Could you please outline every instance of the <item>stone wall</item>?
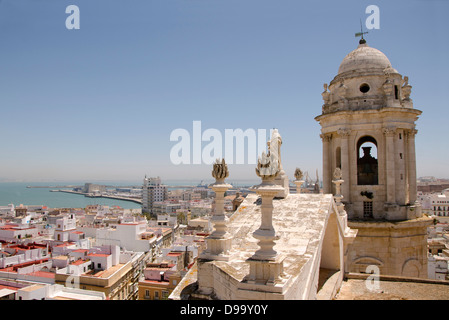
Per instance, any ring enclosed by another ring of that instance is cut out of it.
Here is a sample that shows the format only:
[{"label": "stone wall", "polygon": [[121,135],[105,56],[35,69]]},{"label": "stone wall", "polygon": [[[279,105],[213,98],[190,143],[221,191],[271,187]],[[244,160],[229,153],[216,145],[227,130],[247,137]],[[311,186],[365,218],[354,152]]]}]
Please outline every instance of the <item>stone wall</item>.
[{"label": "stone wall", "polygon": [[378,267],[381,275],[388,275],[427,278],[427,227],[432,223],[432,219],[425,216],[418,219],[396,222],[358,222],[352,221],[348,222],[349,226],[358,230],[357,236],[348,254],[349,272],[363,273],[367,272],[367,267],[373,265]]}]

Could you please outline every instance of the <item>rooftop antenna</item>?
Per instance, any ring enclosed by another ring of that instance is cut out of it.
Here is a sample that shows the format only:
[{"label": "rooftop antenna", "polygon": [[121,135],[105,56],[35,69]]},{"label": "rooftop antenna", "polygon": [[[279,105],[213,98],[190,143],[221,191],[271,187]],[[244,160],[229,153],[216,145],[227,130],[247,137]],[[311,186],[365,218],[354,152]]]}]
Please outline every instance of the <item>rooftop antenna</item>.
[{"label": "rooftop antenna", "polygon": [[363,37],[363,35],[368,33],[368,31],[364,32],[363,33],[363,28],[361,18],[360,21],[360,26],[361,32],[355,33],[355,37],[359,37],[360,35],[361,39],[359,40],[359,44],[363,44],[367,42],[366,41]]}]

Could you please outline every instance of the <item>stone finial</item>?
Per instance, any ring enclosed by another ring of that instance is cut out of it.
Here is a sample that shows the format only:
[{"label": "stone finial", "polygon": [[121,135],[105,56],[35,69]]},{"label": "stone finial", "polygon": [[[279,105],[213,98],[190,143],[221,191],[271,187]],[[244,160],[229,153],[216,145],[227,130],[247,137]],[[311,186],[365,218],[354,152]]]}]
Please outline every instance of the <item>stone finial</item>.
[{"label": "stone finial", "polygon": [[268,179],[275,178],[280,174],[279,160],[276,154],[269,152],[267,155],[264,151],[260,157],[259,157],[256,169],[256,174],[263,179]]},{"label": "stone finial", "polygon": [[334,174],[333,175],[335,180],[341,180],[342,178],[342,172],[340,168],[338,167],[334,170]]},{"label": "stone finial", "polygon": [[203,259],[216,260],[227,260],[228,258],[227,254],[231,247],[232,240],[230,235],[227,231],[227,223],[228,219],[225,214],[224,205],[224,195],[227,190],[232,187],[230,184],[226,184],[224,180],[230,175],[224,159],[221,160],[217,159],[213,166],[212,175],[216,180],[216,182],[208,186],[215,192],[215,208],[212,216],[210,220],[214,225],[214,231],[206,238],[207,246],[206,251],[205,249],[199,257]]},{"label": "stone finial", "polygon": [[227,165],[225,162],[224,157],[221,161],[218,159],[216,159],[216,161],[213,165],[212,176],[218,181],[222,181],[229,176],[229,173]]},{"label": "stone finial", "polygon": [[297,194],[301,193],[301,185],[306,181],[302,180],[303,176],[303,172],[298,168],[296,168],[294,174],[296,180],[294,182],[296,186],[296,192]]},{"label": "stone finial", "polygon": [[325,104],[328,104],[330,100],[330,92],[328,90],[328,84],[324,83],[323,86],[324,90],[321,95],[322,95],[323,100]]},{"label": "stone finial", "polygon": [[412,86],[408,83],[408,76],[404,76],[402,88],[402,93],[404,97],[404,100],[411,100],[410,98],[411,90]]},{"label": "stone finial", "polygon": [[256,171],[257,176],[261,177],[263,181],[271,181],[278,177],[279,175],[283,176],[283,171],[281,161],[281,155],[280,148],[282,143],[282,139],[277,129],[273,129],[271,139],[267,142],[268,148],[268,154],[264,151],[258,160]]},{"label": "stone finial", "polygon": [[403,81],[403,86],[405,86],[409,85],[408,82],[409,79],[408,76],[404,76]]},{"label": "stone finial", "polygon": [[303,177],[303,172],[299,169],[301,168],[296,168],[294,174],[294,175],[297,181],[298,179],[298,181],[301,180]]}]

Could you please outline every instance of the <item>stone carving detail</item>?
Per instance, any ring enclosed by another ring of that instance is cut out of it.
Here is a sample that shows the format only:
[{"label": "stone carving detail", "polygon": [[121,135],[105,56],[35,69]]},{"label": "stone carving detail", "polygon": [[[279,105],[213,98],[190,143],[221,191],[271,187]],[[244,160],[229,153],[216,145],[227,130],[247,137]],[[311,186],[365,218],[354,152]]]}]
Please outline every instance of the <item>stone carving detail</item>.
[{"label": "stone carving detail", "polygon": [[216,159],[216,161],[213,165],[212,176],[218,181],[222,181],[229,176],[229,173],[227,165],[225,162],[224,157],[221,161],[218,159]]},{"label": "stone carving detail", "polygon": [[298,179],[298,181],[301,180],[303,177],[303,172],[299,169],[301,168],[296,168],[294,174],[294,175],[297,181]]},{"label": "stone carving detail", "polygon": [[393,136],[395,134],[396,130],[396,128],[394,127],[384,127],[382,130],[383,133],[387,136]]},{"label": "stone carving detail", "polygon": [[389,77],[390,75],[395,73],[396,72],[394,68],[390,65],[391,66],[386,67],[383,71],[386,76]]},{"label": "stone carving detail", "polygon": [[404,76],[402,88],[402,93],[405,101],[406,100],[411,100],[410,98],[411,90],[412,86],[408,84],[408,76]]},{"label": "stone carving detail", "polygon": [[408,81],[409,80],[408,76],[404,76],[403,81],[403,88],[405,86],[409,86]]},{"label": "stone carving detail", "polygon": [[349,136],[351,131],[350,129],[342,128],[341,128],[337,130],[337,132],[340,136],[345,138]]},{"label": "stone carving detail", "polygon": [[414,128],[413,129],[405,130],[404,129],[404,134],[405,136],[410,138],[414,138],[415,136],[418,132],[418,130]]},{"label": "stone carving detail", "polygon": [[338,110],[344,110],[348,108],[348,104],[347,93],[348,87],[342,82],[338,88],[337,91],[338,94],[341,99],[338,102]]},{"label": "stone carving detail", "polygon": [[341,98],[346,99],[347,93],[347,89],[348,89],[346,85],[343,83],[342,82],[338,88],[338,93]]},{"label": "stone carving detail", "polygon": [[338,166],[334,171],[334,179],[337,180],[341,180],[342,178],[342,172],[340,168]]},{"label": "stone carving detail", "polygon": [[332,135],[330,134],[320,134],[320,138],[321,138],[323,142],[330,142],[332,138]]},{"label": "stone carving detail", "polygon": [[325,105],[327,105],[330,101],[330,92],[328,90],[328,86],[326,83],[323,85],[324,91],[322,93],[322,97]]},{"label": "stone carving detail", "polygon": [[393,85],[392,83],[388,78],[382,86],[382,88],[386,96],[391,96],[393,93]]},{"label": "stone carving detail", "polygon": [[268,143],[268,153],[263,152],[261,156],[259,157],[256,169],[256,174],[263,179],[267,179],[276,178],[279,174],[281,169],[280,166],[280,146],[282,142],[280,136],[275,134],[278,130],[274,131],[271,139]]},{"label": "stone carving detail", "polygon": [[339,213],[342,217],[346,215],[346,213],[344,209],[344,205],[342,202],[343,196],[341,193],[341,184],[345,181],[343,180],[342,179],[342,171],[338,166],[334,171],[333,178],[334,176],[334,180],[332,181],[335,185],[335,189],[336,191],[334,196],[336,203],[337,208]]}]

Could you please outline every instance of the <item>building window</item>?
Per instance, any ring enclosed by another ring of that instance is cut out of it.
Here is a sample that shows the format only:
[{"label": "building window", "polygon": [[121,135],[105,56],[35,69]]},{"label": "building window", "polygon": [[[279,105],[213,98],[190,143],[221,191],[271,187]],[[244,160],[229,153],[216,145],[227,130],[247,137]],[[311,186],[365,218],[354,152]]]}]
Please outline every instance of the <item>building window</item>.
[{"label": "building window", "polygon": [[154,300],[159,300],[159,293],[160,292],[156,291],[154,293]]},{"label": "building window", "polygon": [[377,142],[373,137],[369,136],[365,136],[360,138],[357,144],[357,185],[378,185],[378,170],[377,147]]},{"label": "building window", "polygon": [[395,99],[399,99],[399,89],[397,85],[394,86],[395,92]]},{"label": "building window", "polygon": [[364,218],[372,218],[373,216],[373,202],[371,201],[364,201],[363,204],[363,208]]},{"label": "building window", "polygon": [[335,155],[336,167],[340,168],[341,170],[341,149],[342,148],[338,147],[336,149]]},{"label": "building window", "polygon": [[370,86],[367,83],[363,83],[360,87],[361,88],[359,88],[362,93],[366,93],[370,90]]}]

